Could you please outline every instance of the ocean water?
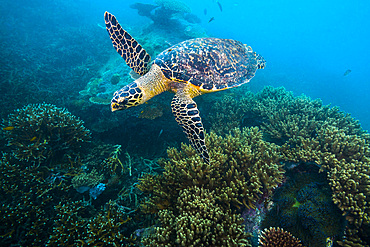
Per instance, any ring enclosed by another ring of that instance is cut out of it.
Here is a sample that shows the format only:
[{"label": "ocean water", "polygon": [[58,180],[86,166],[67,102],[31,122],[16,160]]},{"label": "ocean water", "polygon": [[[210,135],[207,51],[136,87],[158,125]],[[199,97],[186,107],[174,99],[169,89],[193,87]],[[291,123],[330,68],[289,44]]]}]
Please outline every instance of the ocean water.
[{"label": "ocean water", "polygon": [[[251,87],[259,91],[264,85],[282,86],[298,95],[303,93],[312,98],[321,98],[325,104],[336,105],[360,121],[364,129],[370,129],[369,105],[370,101],[369,93],[370,71],[368,63],[370,36],[370,22],[368,16],[370,6],[367,1],[290,1],[286,0],[278,1],[267,0],[235,1],[217,0],[197,1],[189,0],[185,3],[190,7],[192,12],[201,19],[201,25],[209,36],[215,37],[237,39],[249,45],[266,59],[268,65],[264,71],[260,71],[251,83]],[[132,30],[137,30],[151,22],[149,18],[138,15],[137,10],[128,7],[137,1],[61,1],[2,1],[1,7],[2,18],[1,37],[2,43],[1,62],[6,66],[12,65],[14,69],[25,72],[26,77],[33,71],[46,69],[51,70],[55,67],[82,66],[87,58],[104,64],[107,57],[109,43],[106,36],[99,27],[104,27],[103,12],[108,11],[116,15],[121,22]],[[35,83],[44,93],[64,78],[54,78],[50,81],[44,80],[36,75]],[[85,33],[82,40],[75,40],[72,35],[66,35],[68,31]],[[79,91],[86,81],[70,83]],[[13,93],[4,82],[2,93]],[[153,4],[153,1],[139,1],[143,3]],[[98,49],[99,44],[107,50]],[[344,76],[347,69],[352,72]],[[30,52],[39,50],[40,54]],[[64,41],[65,48],[61,48]]]},{"label": "ocean water", "polygon": [[[87,210],[82,213],[84,220],[97,216],[91,212],[105,214],[107,208],[120,208],[126,216],[138,216],[130,226],[120,231],[126,233],[125,237],[144,231],[150,232],[137,213],[139,206],[138,201],[145,199],[135,186],[146,171],[155,175],[164,170],[156,164],[157,159],[166,157],[166,149],[171,146],[180,147],[180,142],[189,143],[174,119],[170,107],[172,94],[163,94],[151,103],[116,113],[110,112],[109,103],[113,92],[133,80],[127,75],[130,71],[113,47],[106,30],[103,16],[106,10],[115,15],[123,27],[142,43],[145,48],[154,56],[166,48],[190,37],[206,36],[238,40],[249,45],[266,60],[266,68],[258,71],[248,85],[242,85],[241,91],[229,90],[213,94],[215,98],[250,91],[257,93],[267,86],[284,87],[296,96],[303,94],[313,99],[321,99],[324,105],[336,106],[359,121],[364,130],[370,130],[370,68],[368,60],[370,56],[370,3],[366,1],[324,1],[256,0],[236,1],[228,0],[184,1],[192,13],[185,22],[184,16],[176,16],[155,26],[152,20],[132,7],[135,3],[155,4],[156,0],[110,0],[106,1],[88,0],[31,0],[0,0],[0,117],[3,121],[0,142],[3,155],[2,165],[13,163],[19,166],[10,171],[16,171],[21,166],[28,175],[18,182],[14,198],[8,197],[11,180],[7,181],[0,194],[0,213],[9,215],[17,209],[19,193],[36,194],[29,200],[37,203],[45,195],[49,196],[36,215],[40,215],[40,231],[35,233],[29,223],[37,220],[37,216],[29,220],[22,218],[25,230],[7,232],[5,228],[23,228],[12,224],[13,218],[0,226],[0,245],[6,246],[15,245],[26,246],[33,241],[30,237],[38,235],[39,246],[45,246],[49,238],[41,232],[51,234],[55,222],[62,224],[62,210],[56,206],[65,203],[73,211],[72,202]],[[65,108],[84,122],[86,128],[91,130],[91,146],[81,151],[79,144],[68,149],[68,143],[60,142],[60,134],[40,140],[38,132],[21,140],[31,146],[37,142],[44,146],[53,142],[50,159],[29,161],[7,156],[15,156],[17,150],[12,150],[16,145],[8,145],[10,133],[15,127],[7,120],[11,113],[29,104],[38,104],[43,102]],[[102,177],[97,184],[72,188],[72,179],[78,173],[92,174],[95,167]],[[196,99],[201,112],[207,113],[215,99],[207,94]],[[304,191],[314,191],[325,182],[311,180],[304,184]],[[310,172],[316,175],[319,168],[314,165],[306,170],[298,168],[299,177]],[[107,172],[106,154],[115,164],[114,171]],[[255,212],[250,229],[255,229],[255,222],[263,217]],[[204,127],[209,132],[211,126],[210,119],[205,116]],[[41,172],[31,173],[27,166],[40,168]],[[323,194],[332,205],[329,188]],[[9,178],[7,171],[3,170],[0,176]],[[97,191],[94,197],[89,196],[89,191]],[[290,164],[289,169],[295,169],[298,164]],[[116,202],[115,206],[107,206],[112,200]],[[40,188],[49,188],[42,194]],[[152,222],[149,218],[145,218],[145,223]]]}]

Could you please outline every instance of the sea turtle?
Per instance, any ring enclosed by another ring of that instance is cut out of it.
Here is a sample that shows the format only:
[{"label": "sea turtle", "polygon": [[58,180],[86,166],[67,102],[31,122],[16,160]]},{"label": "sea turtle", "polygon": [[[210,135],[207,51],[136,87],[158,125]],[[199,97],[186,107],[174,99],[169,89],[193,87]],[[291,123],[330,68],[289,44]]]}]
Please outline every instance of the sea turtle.
[{"label": "sea turtle", "polygon": [[113,111],[125,109],[142,104],[151,98],[165,91],[173,91],[175,95],[171,103],[172,111],[177,122],[182,128],[190,142],[205,162],[209,164],[209,155],[205,144],[203,127],[198,108],[192,98],[206,93],[218,91],[239,86],[249,81],[254,77],[256,70],[266,67],[264,58],[252,51],[251,47],[235,40],[215,38],[197,38],[184,41],[165,50],[156,57],[154,61],[150,63],[151,57],[133,37],[121,27],[114,15],[105,11],[104,15],[106,27],[114,47],[124,59],[129,67],[141,77],[114,93],[111,103],[111,110]]}]

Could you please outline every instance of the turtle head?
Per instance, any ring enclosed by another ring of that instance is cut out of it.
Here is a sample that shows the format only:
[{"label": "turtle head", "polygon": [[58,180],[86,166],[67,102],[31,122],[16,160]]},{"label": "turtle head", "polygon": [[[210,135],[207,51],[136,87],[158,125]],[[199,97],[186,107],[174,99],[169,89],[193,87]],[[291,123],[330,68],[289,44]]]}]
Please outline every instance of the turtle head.
[{"label": "turtle head", "polygon": [[112,112],[118,110],[123,110],[144,103],[143,98],[143,92],[137,84],[138,83],[134,82],[128,85],[127,85],[114,93],[113,99],[111,101],[111,108]]}]

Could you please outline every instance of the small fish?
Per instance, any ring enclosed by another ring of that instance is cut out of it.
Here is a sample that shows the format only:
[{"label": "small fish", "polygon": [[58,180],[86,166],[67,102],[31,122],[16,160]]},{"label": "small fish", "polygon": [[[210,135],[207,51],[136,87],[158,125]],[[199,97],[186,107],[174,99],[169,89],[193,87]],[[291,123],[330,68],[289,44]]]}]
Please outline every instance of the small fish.
[{"label": "small fish", "polygon": [[333,237],[327,237],[326,240],[326,247],[332,247],[333,245]]},{"label": "small fish", "polygon": [[349,69],[347,69],[343,75],[343,76],[347,76],[350,72],[351,74],[351,70]]},{"label": "small fish", "polygon": [[221,5],[219,1],[217,1],[217,3],[219,7],[221,12],[223,11],[221,10],[223,10]]},{"label": "small fish", "polygon": [[213,17],[212,16],[208,22],[209,23],[213,21],[214,20],[216,19]]},{"label": "small fish", "polygon": [[163,132],[163,129],[161,129],[159,133],[158,138],[160,137]]},{"label": "small fish", "polygon": [[207,9],[204,9],[204,15],[207,15]]},{"label": "small fish", "polygon": [[31,142],[36,140],[37,137],[35,136],[29,140],[31,141]]},{"label": "small fish", "polygon": [[9,127],[4,127],[3,130],[9,131],[14,129],[14,127],[12,126],[7,126]]}]

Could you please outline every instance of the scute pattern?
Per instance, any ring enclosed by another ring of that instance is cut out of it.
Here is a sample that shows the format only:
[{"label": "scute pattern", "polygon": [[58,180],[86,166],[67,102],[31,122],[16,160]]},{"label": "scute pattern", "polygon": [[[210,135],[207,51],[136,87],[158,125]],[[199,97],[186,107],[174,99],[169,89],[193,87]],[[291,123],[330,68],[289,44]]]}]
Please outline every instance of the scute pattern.
[{"label": "scute pattern", "polygon": [[250,47],[245,45],[238,41],[228,39],[210,38],[198,38],[182,42],[164,51],[158,55],[154,62],[160,67],[167,78],[176,81],[185,82],[189,82],[203,90],[216,91],[238,86],[247,82],[254,77],[257,67],[257,55]]},{"label": "scute pattern", "polygon": [[121,56],[125,61],[128,66],[139,75],[145,75],[148,71],[148,64],[151,60],[150,56],[134,38],[128,33],[123,29],[116,19],[115,16],[105,11],[104,19],[105,19],[106,28],[108,32],[111,39],[113,45],[116,50]]},{"label": "scute pattern", "polygon": [[191,98],[186,96],[182,94],[176,94],[173,99],[171,103],[171,108],[177,122],[182,128],[190,142],[193,148],[197,150],[197,151],[206,163],[209,163],[209,155],[205,143],[205,139],[203,127],[197,106],[195,102]]}]

